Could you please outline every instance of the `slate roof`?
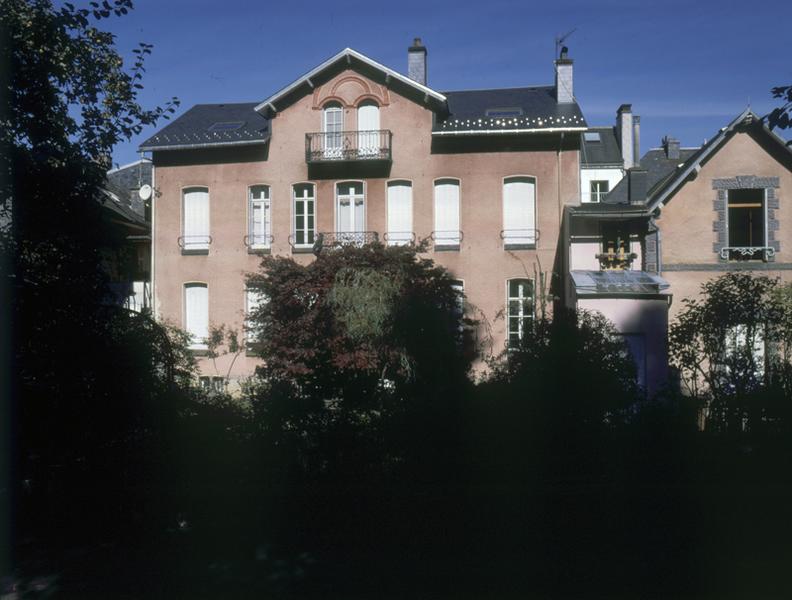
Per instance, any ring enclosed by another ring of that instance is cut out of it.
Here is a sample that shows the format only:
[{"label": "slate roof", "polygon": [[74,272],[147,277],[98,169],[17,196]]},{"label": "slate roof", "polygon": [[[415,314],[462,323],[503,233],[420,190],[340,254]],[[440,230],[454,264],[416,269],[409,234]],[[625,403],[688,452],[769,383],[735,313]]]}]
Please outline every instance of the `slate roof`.
[{"label": "slate roof", "polygon": [[254,110],[258,103],[200,104],[194,106],[139,146],[141,151],[168,150],[265,143],[270,138],[270,121]]},{"label": "slate roof", "polygon": [[599,134],[599,141],[587,141],[582,133],[581,156],[581,167],[587,167],[610,166],[623,166],[623,160],[618,141],[616,136],[615,127],[592,127],[588,131]]},{"label": "slate roof", "polygon": [[143,159],[108,172],[104,190],[109,193],[102,198],[102,203],[104,207],[131,224],[137,225],[149,229],[150,225],[145,219],[145,206],[138,193],[139,185],[146,184],[151,185],[152,163],[147,159]]},{"label": "slate roof", "polygon": [[448,115],[436,121],[433,127],[433,134],[438,135],[480,131],[495,132],[514,132],[530,130],[555,129],[580,129],[588,127],[577,103],[561,104],[556,103],[554,86],[528,87],[444,92],[448,106]]},{"label": "slate roof", "polygon": [[[702,148],[681,148],[679,159],[668,159],[664,148],[657,148],[649,151],[641,158],[639,167],[647,171],[647,198],[674,174],[678,168],[700,152]],[[629,204],[628,177],[625,176],[603,199],[603,203],[612,204]]]}]

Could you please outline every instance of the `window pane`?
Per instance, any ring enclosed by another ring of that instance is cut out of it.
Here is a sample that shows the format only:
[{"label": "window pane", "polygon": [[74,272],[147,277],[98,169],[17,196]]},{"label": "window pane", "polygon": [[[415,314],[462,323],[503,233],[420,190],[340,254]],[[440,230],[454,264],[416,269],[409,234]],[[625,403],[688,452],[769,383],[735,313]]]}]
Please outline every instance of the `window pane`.
[{"label": "window pane", "polygon": [[187,284],[185,287],[185,328],[191,336],[192,346],[205,346],[208,335],[208,289],[206,285],[202,284]]},{"label": "window pane", "polygon": [[513,177],[505,180],[503,192],[504,200],[504,243],[509,244],[534,244],[536,240],[535,229],[535,184],[533,178],[521,177]]},{"label": "window pane", "polygon": [[459,184],[458,180],[445,179],[435,182],[435,234],[436,244],[456,245],[460,244],[459,195]]},{"label": "window pane", "polygon": [[191,188],[184,191],[183,220],[183,229],[184,245],[186,249],[208,248],[209,238],[209,197],[207,188]]},{"label": "window pane", "polygon": [[389,244],[394,245],[409,243],[412,239],[412,187],[410,182],[402,181],[388,182],[387,218],[388,222],[388,238]]}]

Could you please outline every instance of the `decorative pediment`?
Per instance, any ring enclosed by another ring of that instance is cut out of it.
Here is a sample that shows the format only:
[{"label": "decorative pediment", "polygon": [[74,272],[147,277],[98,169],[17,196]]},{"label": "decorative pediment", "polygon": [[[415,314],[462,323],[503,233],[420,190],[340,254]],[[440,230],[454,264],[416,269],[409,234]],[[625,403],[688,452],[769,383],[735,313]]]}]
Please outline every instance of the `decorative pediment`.
[{"label": "decorative pediment", "polygon": [[390,102],[390,95],[388,89],[384,86],[371,81],[357,74],[347,71],[328,82],[315,88],[313,93],[312,108],[319,111],[327,102],[336,101],[346,108],[352,108],[356,107],[365,100],[372,100],[380,106],[387,106]]}]

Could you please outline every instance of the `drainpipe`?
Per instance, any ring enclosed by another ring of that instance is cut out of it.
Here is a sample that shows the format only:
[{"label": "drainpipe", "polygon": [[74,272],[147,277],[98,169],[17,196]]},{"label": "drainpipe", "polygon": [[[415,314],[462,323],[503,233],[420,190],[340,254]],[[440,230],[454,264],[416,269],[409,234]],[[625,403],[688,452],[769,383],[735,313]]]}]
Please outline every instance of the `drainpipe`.
[{"label": "drainpipe", "polygon": [[559,226],[561,226],[563,218],[562,202],[561,197],[561,155],[564,138],[564,132],[561,132],[559,146],[557,150],[557,194],[558,210]]},{"label": "drainpipe", "polygon": [[152,159],[151,180],[152,192],[150,201],[151,207],[151,254],[150,263],[151,261],[150,273],[151,285],[150,283],[151,303],[150,310],[154,321],[158,320],[155,284],[155,260],[156,254],[155,249],[156,245],[155,226],[155,207],[156,189],[155,166],[153,160],[153,152]]}]

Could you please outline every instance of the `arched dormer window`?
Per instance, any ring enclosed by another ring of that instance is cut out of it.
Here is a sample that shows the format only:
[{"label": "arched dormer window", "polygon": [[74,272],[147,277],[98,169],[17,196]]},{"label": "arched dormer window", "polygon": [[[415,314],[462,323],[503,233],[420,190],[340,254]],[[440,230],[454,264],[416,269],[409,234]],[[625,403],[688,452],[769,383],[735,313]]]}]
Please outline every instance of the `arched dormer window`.
[{"label": "arched dormer window", "polygon": [[380,122],[379,107],[377,103],[371,100],[364,100],[358,107],[357,111],[358,133],[358,154],[365,156],[376,155],[379,151],[380,145]]},{"label": "arched dormer window", "polygon": [[326,157],[336,157],[341,155],[343,144],[343,107],[337,102],[330,102],[323,107],[323,140],[324,138],[323,151]]}]

